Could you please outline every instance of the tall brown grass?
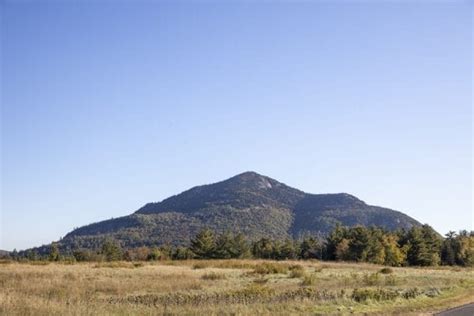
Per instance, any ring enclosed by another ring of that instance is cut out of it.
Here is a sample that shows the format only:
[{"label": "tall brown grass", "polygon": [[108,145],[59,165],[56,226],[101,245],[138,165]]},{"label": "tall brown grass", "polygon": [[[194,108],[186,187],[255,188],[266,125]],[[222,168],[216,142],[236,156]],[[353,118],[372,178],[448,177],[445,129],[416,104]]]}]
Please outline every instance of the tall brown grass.
[{"label": "tall brown grass", "polygon": [[406,315],[413,311],[440,309],[468,301],[474,288],[474,274],[472,269],[463,269],[461,273],[451,269],[433,269],[395,268],[388,274],[380,273],[380,266],[366,264],[326,263],[322,266],[318,261],[295,261],[279,262],[260,260],[191,260],[178,262],[140,263],[129,262],[60,264],[35,265],[26,263],[6,262],[0,265],[0,315],[127,315],[194,314],[266,314],[270,315],[303,314],[324,314],[337,313],[350,307],[352,313],[397,313],[402,309]]}]

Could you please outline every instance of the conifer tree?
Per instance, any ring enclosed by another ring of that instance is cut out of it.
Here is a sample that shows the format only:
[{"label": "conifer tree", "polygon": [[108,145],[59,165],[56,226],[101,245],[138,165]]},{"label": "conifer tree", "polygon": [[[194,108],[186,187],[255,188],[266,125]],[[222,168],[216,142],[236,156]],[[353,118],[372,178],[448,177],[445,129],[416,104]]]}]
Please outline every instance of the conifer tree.
[{"label": "conifer tree", "polygon": [[110,239],[106,239],[103,243],[102,245],[101,254],[104,255],[106,260],[109,261],[114,261],[121,260],[122,258],[122,249],[118,242],[114,240]]},{"label": "conifer tree", "polygon": [[191,240],[191,245],[190,250],[195,254],[197,258],[202,259],[207,258],[211,258],[214,256],[216,248],[215,236],[213,232],[209,229],[204,229],[199,232],[193,240]]},{"label": "conifer tree", "polygon": [[60,257],[60,255],[59,248],[57,243],[53,242],[51,245],[49,255],[49,260],[52,261],[59,261]]},{"label": "conifer tree", "polygon": [[300,252],[299,256],[303,259],[308,259],[313,258],[322,259],[322,248],[317,239],[313,237],[308,237],[310,238],[305,238],[302,242],[300,246]]}]

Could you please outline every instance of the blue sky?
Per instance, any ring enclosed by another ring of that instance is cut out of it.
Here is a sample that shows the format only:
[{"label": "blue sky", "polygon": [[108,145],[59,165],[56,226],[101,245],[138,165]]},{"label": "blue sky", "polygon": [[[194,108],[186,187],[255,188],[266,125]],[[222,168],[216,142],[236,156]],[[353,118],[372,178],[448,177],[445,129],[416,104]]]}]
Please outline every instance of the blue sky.
[{"label": "blue sky", "polygon": [[21,249],[55,241],[73,228],[93,222],[129,214],[147,202],[157,201],[199,184],[216,182],[251,169],[311,193],[342,192],[352,193],[368,203],[398,209],[442,232],[473,228],[472,197],[472,6],[469,1],[400,3],[342,2],[200,2],[16,1],[1,2],[1,94],[2,185],[0,249]]}]

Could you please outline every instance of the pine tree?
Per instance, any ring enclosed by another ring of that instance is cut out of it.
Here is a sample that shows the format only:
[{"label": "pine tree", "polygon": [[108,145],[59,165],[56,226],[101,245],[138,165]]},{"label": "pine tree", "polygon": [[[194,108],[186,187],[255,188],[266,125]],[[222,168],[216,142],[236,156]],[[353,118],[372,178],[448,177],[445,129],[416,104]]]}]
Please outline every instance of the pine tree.
[{"label": "pine tree", "polygon": [[114,240],[110,239],[106,239],[103,243],[102,245],[101,254],[104,255],[106,260],[109,261],[114,261],[121,260],[122,258],[122,249],[118,242]]},{"label": "pine tree", "polygon": [[261,238],[261,239],[254,243],[253,244],[252,249],[252,253],[255,258],[270,259],[274,256],[275,251],[273,243],[268,239],[266,238]]},{"label": "pine tree", "polygon": [[217,237],[216,240],[215,250],[214,257],[217,258],[224,259],[235,258],[236,256],[236,251],[234,243],[234,239],[233,235],[229,232],[225,232]]},{"label": "pine tree", "polygon": [[59,248],[57,243],[53,242],[51,245],[49,255],[49,260],[52,261],[59,261],[60,257],[60,255]]},{"label": "pine tree", "polygon": [[191,240],[191,245],[190,249],[196,256],[196,257],[200,259],[211,258],[215,255],[216,245],[214,233],[209,229],[204,229],[199,232],[193,240]]},{"label": "pine tree", "polygon": [[240,233],[235,236],[234,241],[234,248],[233,248],[235,252],[234,254],[234,258],[249,258],[251,255],[249,243],[245,237],[242,233]]},{"label": "pine tree", "polygon": [[334,228],[326,239],[326,254],[325,259],[332,260],[342,260],[337,258],[336,251],[338,246],[345,237],[346,237],[347,233],[347,229],[343,227],[339,224],[337,224],[335,228]]},{"label": "pine tree", "polygon": [[298,252],[299,252],[294,242],[290,239],[286,239],[281,245],[279,248],[279,252],[276,259],[284,260],[289,259],[296,259],[297,257]]},{"label": "pine tree", "polygon": [[423,225],[422,227],[414,227],[409,231],[407,236],[408,244],[407,260],[410,265],[428,266],[438,265],[440,261],[440,253],[441,239],[431,227],[427,225]]},{"label": "pine tree", "polygon": [[355,261],[367,261],[367,259],[369,248],[370,238],[369,231],[367,228],[359,226],[360,227],[355,227],[349,230],[350,237],[349,248],[347,255],[347,259]]},{"label": "pine tree", "polygon": [[458,247],[457,242],[456,234],[454,231],[450,231],[445,235],[446,237],[442,244],[441,251],[441,261],[443,265],[455,265],[456,263],[456,255]]},{"label": "pine tree", "polygon": [[322,259],[322,248],[317,239],[313,237],[308,237],[310,238],[305,238],[302,242],[300,246],[300,252],[299,256],[303,259],[308,259],[313,258]]}]

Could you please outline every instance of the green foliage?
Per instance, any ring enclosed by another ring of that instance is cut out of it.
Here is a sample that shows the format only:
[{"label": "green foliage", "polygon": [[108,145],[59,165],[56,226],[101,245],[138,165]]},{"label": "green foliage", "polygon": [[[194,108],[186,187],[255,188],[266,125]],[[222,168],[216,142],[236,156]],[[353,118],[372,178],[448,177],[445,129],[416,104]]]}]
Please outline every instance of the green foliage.
[{"label": "green foliage", "polygon": [[335,230],[326,238],[326,259],[333,260],[345,260],[361,262],[367,262],[395,266],[399,266],[403,264],[405,260],[405,255],[404,251],[400,246],[398,242],[399,236],[395,233],[383,231],[379,228],[371,227],[372,228],[358,227],[348,228],[346,227],[336,226]]},{"label": "green foliage", "polygon": [[380,288],[376,289],[368,288],[364,288],[362,289],[354,289],[352,295],[352,299],[358,302],[366,302],[370,300],[374,301],[378,301],[393,300],[401,295],[396,291],[388,289],[384,289]]},{"label": "green foliage", "polygon": [[201,259],[206,258],[211,258],[214,256],[216,249],[216,243],[214,233],[211,229],[205,229],[200,231],[192,241],[191,239],[191,250],[196,256],[196,257]]},{"label": "green foliage", "polygon": [[195,255],[194,254],[189,248],[185,247],[177,247],[173,255],[173,259],[178,260],[185,260],[194,258]]},{"label": "green foliage", "polygon": [[408,247],[407,256],[408,265],[431,266],[440,264],[441,237],[428,225],[424,225],[421,227],[413,227],[408,233],[406,238]]},{"label": "green foliage", "polygon": [[110,239],[106,239],[103,244],[102,246],[101,253],[105,257],[106,261],[114,261],[121,260],[122,258],[122,249],[120,245],[117,241]]},{"label": "green foliage", "polygon": [[250,248],[248,242],[242,234],[239,234],[235,236],[230,232],[226,232],[216,237],[216,244],[215,251],[213,255],[214,258],[226,259],[237,258],[246,258],[250,256]]},{"label": "green foliage", "polygon": [[57,243],[53,242],[51,245],[50,249],[49,258],[50,261],[59,261],[60,259],[60,255],[59,248]]},{"label": "green foliage", "polygon": [[[252,258],[281,260],[310,259],[357,261],[394,266],[415,265],[420,266],[451,265],[474,266],[474,232],[461,231],[457,234],[449,231],[444,240],[429,226],[413,227],[408,231],[403,230],[394,232],[386,231],[376,227],[344,227],[337,224],[335,228],[327,237],[324,242],[314,236],[307,236],[299,241],[288,238],[284,240],[264,238],[252,242],[241,233],[236,235],[229,231],[219,234],[210,229],[202,229],[189,243],[190,247],[166,245],[158,246],[142,246],[122,249],[119,241],[109,238],[94,240],[95,250],[80,247],[81,243],[76,243],[72,246],[60,242],[19,253],[13,252],[9,254],[14,261],[27,259],[31,261],[43,260],[68,262],[83,261],[115,261],[119,260],[134,261],[152,260],[220,259]],[[281,269],[263,264],[255,267],[255,272],[260,274],[283,273]],[[381,283],[377,273],[364,278],[365,284],[370,285]],[[301,271],[292,267],[290,277],[301,278],[307,276]],[[388,274],[393,270],[384,267],[379,273]],[[283,269],[287,270],[289,266],[283,265]]]},{"label": "green foliage", "polygon": [[[65,236],[61,242],[65,249],[87,249],[95,251],[100,250],[103,238],[111,238],[119,241],[124,248],[153,247],[165,245],[190,247],[190,241],[200,231],[207,228],[215,232],[243,233],[249,243],[264,238],[282,243],[272,245],[279,247],[278,254],[274,250],[273,256],[283,259],[298,256],[321,259],[322,252],[313,241],[302,250],[284,241],[307,234],[322,237],[330,233],[337,223],[350,227],[376,225],[388,230],[413,227],[421,225],[406,215],[391,210],[368,205],[350,194],[308,194],[252,172],[248,172],[219,183],[196,187],[158,203],[149,203],[133,214],[88,225],[74,230]],[[365,261],[364,253],[356,249],[364,247],[363,235],[352,240],[350,256],[343,260]],[[383,262],[382,246],[375,244],[370,255],[372,262]],[[236,257],[225,250],[217,256],[221,258]],[[250,252],[240,251],[244,257],[249,256]],[[329,248],[329,252],[334,254],[334,249]],[[303,256],[297,251],[304,251]]]},{"label": "green foliage", "polygon": [[441,261],[443,265],[448,265],[474,266],[474,232],[469,233],[466,231],[461,231],[457,234],[451,231],[447,234],[445,239],[443,241],[441,248]]},{"label": "green foliage", "polygon": [[257,258],[270,259],[274,257],[275,252],[275,248],[274,243],[270,240],[266,238],[261,238],[261,239],[254,243],[252,248],[252,252],[253,256]]},{"label": "green foliage", "polygon": [[322,259],[323,247],[318,241],[317,239],[313,237],[308,237],[310,238],[306,238],[301,242],[300,251],[299,257],[303,259]]},{"label": "green foliage", "polygon": [[147,258],[147,260],[153,261],[160,260],[162,256],[162,254],[160,250],[156,248],[154,248],[148,253]]}]

